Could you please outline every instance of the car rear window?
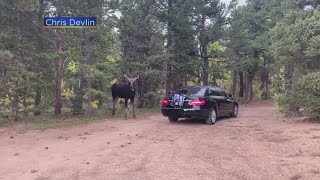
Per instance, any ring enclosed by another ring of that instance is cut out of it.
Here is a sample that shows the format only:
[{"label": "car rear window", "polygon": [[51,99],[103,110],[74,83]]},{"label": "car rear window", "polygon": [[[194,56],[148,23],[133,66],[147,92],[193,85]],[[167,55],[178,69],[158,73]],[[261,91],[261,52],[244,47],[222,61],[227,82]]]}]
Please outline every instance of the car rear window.
[{"label": "car rear window", "polygon": [[186,88],[181,88],[176,91],[176,92],[189,96],[204,96],[206,92],[207,88],[201,87],[184,87]]}]

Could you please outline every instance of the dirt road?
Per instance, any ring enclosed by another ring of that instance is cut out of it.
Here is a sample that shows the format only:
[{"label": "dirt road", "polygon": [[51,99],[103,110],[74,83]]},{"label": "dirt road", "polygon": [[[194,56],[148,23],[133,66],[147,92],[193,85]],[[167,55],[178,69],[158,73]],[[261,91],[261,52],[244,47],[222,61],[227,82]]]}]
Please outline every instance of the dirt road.
[{"label": "dirt road", "polygon": [[320,124],[289,120],[279,117],[270,103],[262,103],[240,108],[240,118],[232,119],[227,118],[217,122],[213,127],[194,121],[182,121],[172,125],[161,114],[154,114],[149,117],[140,117],[134,120],[111,120],[70,128],[35,131],[21,132],[10,129],[0,129],[0,180],[33,179],[91,179],[112,179],[116,180],[123,179],[210,179],[252,179],[256,180],[285,179],[320,179]]}]

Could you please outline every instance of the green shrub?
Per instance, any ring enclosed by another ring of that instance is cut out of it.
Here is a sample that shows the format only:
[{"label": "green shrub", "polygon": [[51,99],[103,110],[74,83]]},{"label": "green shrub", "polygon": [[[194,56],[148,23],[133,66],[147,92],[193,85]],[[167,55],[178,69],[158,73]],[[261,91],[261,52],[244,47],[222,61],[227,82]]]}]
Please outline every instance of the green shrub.
[{"label": "green shrub", "polygon": [[275,100],[276,100],[279,111],[287,115],[297,115],[298,111],[294,111],[289,107],[297,106],[295,107],[300,107],[301,112],[306,116],[313,118],[320,119],[320,72],[316,72],[314,73],[310,73],[301,77],[298,82],[296,86],[292,92],[287,94],[279,94],[275,95]]},{"label": "green shrub", "polygon": [[310,73],[302,77],[299,81],[294,93],[297,100],[298,105],[302,108],[304,113],[309,116],[315,118],[319,118],[320,120],[320,72],[316,72],[314,73]]},{"label": "green shrub", "polygon": [[153,108],[159,106],[160,102],[160,94],[156,92],[149,92],[144,95],[144,100],[146,107],[151,108]]},{"label": "green shrub", "polygon": [[293,94],[289,93],[291,94],[274,94],[274,97],[273,97],[276,102],[279,112],[287,116],[298,116],[299,114],[299,112],[290,110],[290,107],[297,104],[296,99],[295,99]]}]

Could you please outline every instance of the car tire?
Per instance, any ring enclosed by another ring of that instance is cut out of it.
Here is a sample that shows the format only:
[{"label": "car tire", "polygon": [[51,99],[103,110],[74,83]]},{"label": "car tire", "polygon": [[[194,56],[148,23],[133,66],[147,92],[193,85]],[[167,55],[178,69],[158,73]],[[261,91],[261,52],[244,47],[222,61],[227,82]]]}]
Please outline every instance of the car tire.
[{"label": "car tire", "polygon": [[168,116],[169,121],[173,123],[173,122],[177,122],[178,121],[178,117],[170,116]]},{"label": "car tire", "polygon": [[212,110],[211,108],[209,115],[207,119],[205,119],[205,123],[208,125],[214,125],[216,123],[217,117],[217,112],[215,108],[213,108]]},{"label": "car tire", "polygon": [[234,118],[238,116],[238,105],[235,104],[232,111],[231,116],[232,117]]}]

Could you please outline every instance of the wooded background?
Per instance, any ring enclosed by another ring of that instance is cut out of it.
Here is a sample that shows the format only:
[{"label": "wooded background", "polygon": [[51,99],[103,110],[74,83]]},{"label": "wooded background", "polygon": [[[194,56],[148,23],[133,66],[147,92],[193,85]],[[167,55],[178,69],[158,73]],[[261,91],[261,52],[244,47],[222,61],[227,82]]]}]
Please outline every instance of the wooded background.
[{"label": "wooded background", "polygon": [[[248,0],[245,6],[237,6],[237,0],[233,0],[229,5],[216,0],[48,0],[1,0],[0,8],[0,116],[16,120],[32,115],[36,116],[49,113],[57,115],[68,112],[92,113],[97,109],[106,109],[105,104],[110,102],[110,86],[117,78],[119,82],[124,73],[130,76],[140,75],[137,88],[137,100],[139,107],[157,107],[163,94],[185,85],[219,85],[231,93],[239,102],[249,103],[253,100],[261,100],[274,99],[280,111],[288,115],[305,115],[316,118],[320,118],[320,17],[319,0]],[[43,16],[97,16],[97,29],[43,29]]]}]

